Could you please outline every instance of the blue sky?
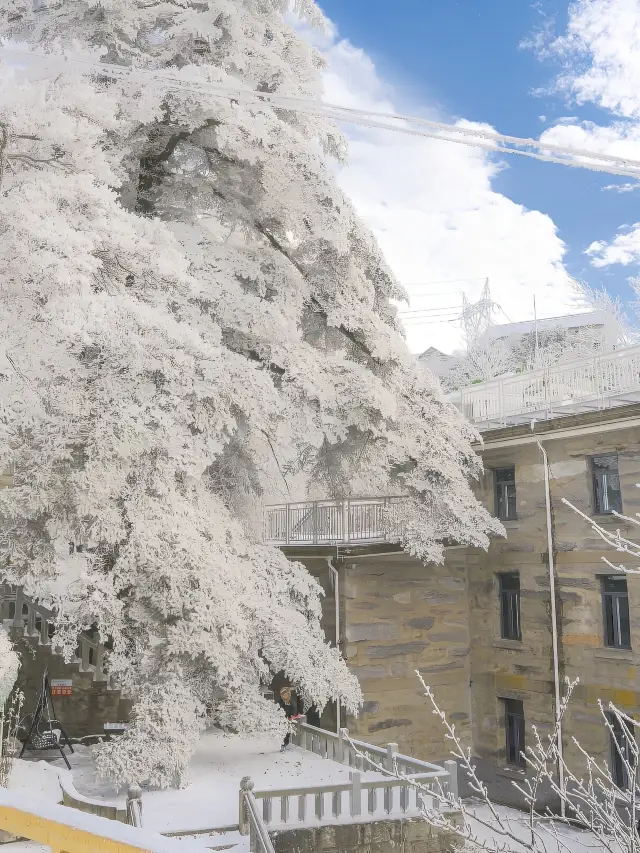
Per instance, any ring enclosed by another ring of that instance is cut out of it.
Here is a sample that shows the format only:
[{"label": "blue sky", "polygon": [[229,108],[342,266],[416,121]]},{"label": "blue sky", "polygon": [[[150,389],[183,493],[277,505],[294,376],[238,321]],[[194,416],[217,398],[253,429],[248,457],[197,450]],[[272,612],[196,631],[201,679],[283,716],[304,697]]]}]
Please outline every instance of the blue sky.
[{"label": "blue sky", "polygon": [[[335,0],[320,0],[320,5],[339,31],[335,41],[346,40],[353,49],[359,48],[373,64],[385,92],[398,109],[436,113],[444,119],[489,123],[502,133],[536,137],[568,116],[576,127],[586,120],[603,127],[611,123],[611,115],[594,102],[576,103],[554,89],[554,82],[562,69],[557,56],[543,58],[521,45],[543,29],[561,36],[567,29],[569,0],[449,0],[437,3],[427,0]],[[621,227],[638,221],[638,192],[614,192],[603,187],[626,182],[624,178],[510,157],[506,167],[490,179],[492,190],[529,209],[549,215],[567,249],[563,261],[567,273],[594,286],[605,285],[610,292],[628,301],[633,294],[627,278],[637,273],[637,264],[594,266],[584,252],[593,241],[612,242]],[[571,74],[579,75],[590,57],[576,57]],[[620,0],[590,0],[594,4],[612,5]],[[428,264],[422,280],[429,280]],[[546,314],[553,313],[551,301]]]}]

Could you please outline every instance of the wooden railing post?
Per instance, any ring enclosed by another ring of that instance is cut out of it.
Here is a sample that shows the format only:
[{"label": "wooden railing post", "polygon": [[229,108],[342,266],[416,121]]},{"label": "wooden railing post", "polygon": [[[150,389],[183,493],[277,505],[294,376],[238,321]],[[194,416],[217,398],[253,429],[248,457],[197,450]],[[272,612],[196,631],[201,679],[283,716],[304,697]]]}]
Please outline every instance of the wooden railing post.
[{"label": "wooden railing post", "polygon": [[340,728],[338,735],[338,759],[340,763],[347,764],[351,763],[347,759],[347,755],[350,748],[348,741],[349,733],[347,728]]},{"label": "wooden railing post", "polygon": [[395,771],[395,757],[398,752],[398,743],[389,743],[386,747],[387,751],[387,755],[385,761],[385,766],[388,771],[393,772]]},{"label": "wooden railing post", "polygon": [[348,543],[350,540],[350,525],[349,504],[349,500],[347,499],[342,501],[342,537],[343,541]]},{"label": "wooden railing post", "polygon": [[456,761],[452,760],[448,760],[444,762],[444,768],[449,772],[449,792],[453,800],[456,802],[459,796],[458,781],[458,766]]},{"label": "wooden railing post", "polygon": [[296,727],[295,736],[295,742],[298,747],[304,748],[304,732],[303,725],[305,725],[307,721],[306,715],[301,715],[295,722]]},{"label": "wooden railing post", "polygon": [[128,789],[126,802],[127,814],[128,823],[133,826],[142,827],[142,788],[138,785],[132,785]]},{"label": "wooden railing post", "polygon": [[22,609],[24,597],[23,594],[22,587],[17,587],[15,595],[15,607],[13,625],[16,628],[23,628],[24,624],[22,616]]},{"label": "wooden railing post", "polygon": [[350,797],[350,812],[352,817],[360,815],[362,808],[361,798],[362,794],[361,779],[361,775],[360,771],[355,770],[350,773],[351,786]]},{"label": "wooden railing post", "polygon": [[245,836],[249,834],[249,823],[247,811],[246,794],[251,792],[254,788],[254,784],[249,776],[242,778],[240,785],[239,798],[239,834]]}]

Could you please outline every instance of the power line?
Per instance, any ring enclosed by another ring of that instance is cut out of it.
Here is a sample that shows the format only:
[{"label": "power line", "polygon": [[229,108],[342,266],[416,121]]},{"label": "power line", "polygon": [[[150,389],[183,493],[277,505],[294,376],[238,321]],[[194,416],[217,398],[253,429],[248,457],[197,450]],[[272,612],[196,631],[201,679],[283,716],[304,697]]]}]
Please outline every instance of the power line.
[{"label": "power line", "polygon": [[428,322],[441,323],[458,322],[461,318],[459,314],[454,316],[436,317],[438,318],[431,317],[399,318],[403,324],[410,324],[410,325]]},{"label": "power line", "polygon": [[457,305],[453,306],[446,306],[418,309],[412,309],[402,310],[397,313],[404,315],[420,313],[431,313],[435,312],[440,313],[445,313],[458,312],[462,309],[462,305]]},{"label": "power line", "polygon": [[[402,283],[402,287],[411,287],[428,286],[433,284],[452,283],[480,281],[486,281],[486,276],[481,277],[456,279],[452,280],[439,280],[424,282]],[[449,291],[438,294],[429,294],[432,295],[446,295],[451,292]]]},{"label": "power line", "polygon": [[[267,105],[296,112],[322,116],[336,121],[477,147],[494,153],[513,154],[552,163],[631,177],[640,178],[640,161],[547,143],[529,138],[519,138],[477,128],[461,127],[409,116],[354,109],[307,99],[259,92],[239,86],[231,86],[184,78],[163,71],[133,68],[105,63],[94,63],[55,54],[40,54],[13,49],[3,45],[0,49],[0,53],[30,62],[65,68],[74,65],[103,76],[126,81],[162,82],[168,89],[189,90],[259,106]],[[407,123],[416,127],[406,127]]]},{"label": "power line", "polygon": [[433,316],[399,318],[403,323],[422,322],[452,322],[460,320],[462,317],[458,314],[453,315]]}]

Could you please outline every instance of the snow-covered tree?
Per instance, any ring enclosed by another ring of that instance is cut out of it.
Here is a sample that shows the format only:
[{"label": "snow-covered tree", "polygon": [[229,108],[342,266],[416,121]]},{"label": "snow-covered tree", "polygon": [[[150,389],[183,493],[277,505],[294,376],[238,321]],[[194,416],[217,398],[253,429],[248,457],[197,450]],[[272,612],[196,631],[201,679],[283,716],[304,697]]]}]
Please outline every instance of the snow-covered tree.
[{"label": "snow-covered tree", "polygon": [[[179,88],[161,77],[129,80],[29,63],[25,69],[4,70],[0,86],[1,199],[0,286],[4,311],[0,353],[0,463],[14,471],[14,487],[0,492],[0,551],[7,577],[41,598],[63,586],[57,637],[71,652],[78,629],[93,627],[112,644],[108,668],[135,702],[133,726],[97,758],[101,772],[119,781],[181,782],[199,731],[210,721],[235,728],[282,725],[273,705],[262,700],[259,687],[283,670],[305,702],[321,707],[336,696],[352,712],[360,702],[359,688],[335,649],[327,647],[320,628],[319,587],[306,571],[255,537],[255,512],[269,463],[297,447],[300,465],[331,494],[408,494],[404,531],[408,548],[425,559],[441,559],[443,539],[483,546],[498,525],[474,499],[468,480],[481,470],[471,444],[474,435],[407,351],[390,300],[401,295],[375,243],[337,187],[326,159],[344,153],[336,128],[299,113],[205,95],[195,84],[203,81],[234,84],[252,91],[319,97],[321,60],[287,22],[288,0],[67,0],[63,3],[0,0],[0,35],[49,53],[148,69],[170,69],[192,85]],[[323,18],[312,0],[298,0],[295,11],[317,25]]]}]

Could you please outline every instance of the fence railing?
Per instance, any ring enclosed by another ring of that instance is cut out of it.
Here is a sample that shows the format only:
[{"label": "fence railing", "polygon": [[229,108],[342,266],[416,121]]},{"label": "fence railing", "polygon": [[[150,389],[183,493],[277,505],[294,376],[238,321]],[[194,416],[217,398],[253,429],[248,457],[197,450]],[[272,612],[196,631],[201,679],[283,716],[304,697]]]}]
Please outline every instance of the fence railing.
[{"label": "fence railing", "polygon": [[[37,639],[39,645],[51,646],[55,652],[56,646],[54,641],[55,619],[55,612],[26,596],[21,588],[7,584],[0,584],[0,620],[11,622],[11,627],[26,637]],[[94,682],[103,682],[109,680],[105,668],[105,648],[99,641],[84,632],[78,636],[77,659],[83,672],[92,672]]]},{"label": "fence railing", "polygon": [[139,853],[181,853],[185,846],[179,842],[145,830],[92,814],[84,814],[74,809],[41,801],[22,792],[15,792],[0,788],[0,828],[11,835],[33,841],[57,851],[66,851],[70,853]]},{"label": "fence railing", "polygon": [[[350,739],[346,728],[337,734],[312,727],[302,721],[297,724],[295,743],[323,757],[351,767],[350,781],[275,789],[255,790],[252,782],[247,776],[241,782],[239,827],[241,834],[267,834],[270,828],[294,828],[356,820],[393,819],[419,816],[426,800],[431,799],[430,808],[435,808],[441,799],[430,798],[429,793],[449,795],[455,801],[458,795],[457,766],[454,761],[445,762],[443,767],[398,753],[397,745],[389,744],[384,748]],[[398,777],[386,775],[377,768],[397,773]],[[270,853],[270,848],[258,847],[259,853]]]},{"label": "fence railing", "polygon": [[262,818],[253,788],[253,783],[249,777],[244,777],[241,781],[239,800],[239,831],[241,835],[249,835],[250,839],[249,847],[252,853],[275,853],[266,824]]},{"label": "fence railing", "polygon": [[624,396],[640,394],[640,345],[589,359],[539,369],[511,377],[504,377],[467,387],[451,395],[451,400],[457,405],[468,420],[479,425],[505,425],[522,416],[529,415],[542,419],[552,418],[581,405],[601,409],[632,402]]},{"label": "fence railing", "polygon": [[265,508],[264,537],[267,542],[280,545],[297,544],[313,545],[317,544],[348,543],[352,544],[391,541],[401,538],[404,530],[403,511],[407,499],[403,497],[384,497],[378,498],[310,501],[269,506]]}]

